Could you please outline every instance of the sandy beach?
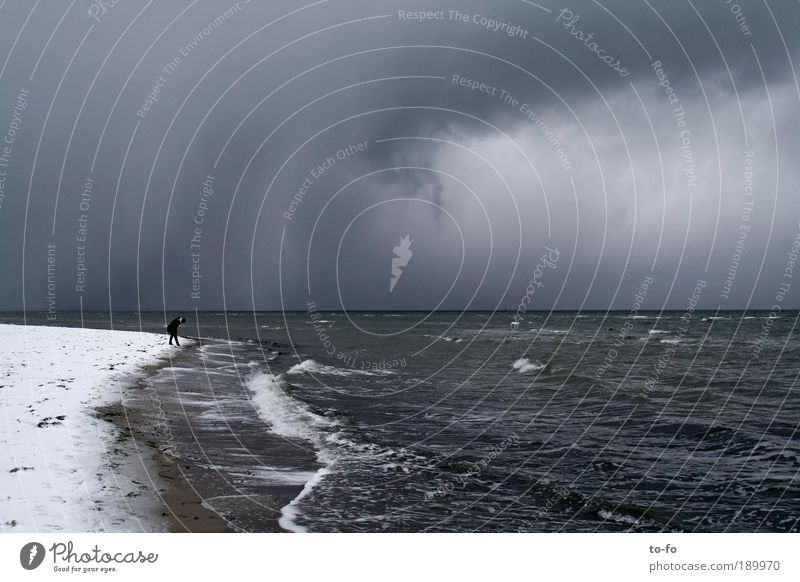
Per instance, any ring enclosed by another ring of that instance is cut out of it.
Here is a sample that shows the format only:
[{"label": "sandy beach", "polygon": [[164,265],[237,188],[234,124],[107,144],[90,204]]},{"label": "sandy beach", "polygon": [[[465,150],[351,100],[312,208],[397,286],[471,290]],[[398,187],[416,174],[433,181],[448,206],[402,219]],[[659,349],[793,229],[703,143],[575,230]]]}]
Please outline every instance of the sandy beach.
[{"label": "sandy beach", "polygon": [[187,349],[176,350],[169,366],[152,367],[127,394],[123,404],[113,411],[109,419],[133,436],[135,442],[157,452],[158,474],[164,486],[162,513],[172,521],[170,531],[243,531],[280,532],[291,528],[280,525],[287,509],[319,467],[313,451],[300,447],[274,432],[275,426],[262,420],[245,392],[230,393],[231,388],[212,368],[205,347],[196,344]]},{"label": "sandy beach", "polygon": [[0,444],[2,448],[0,455],[0,531],[17,532],[100,531],[112,532],[205,531],[230,531],[224,521],[205,507],[186,479],[186,468],[164,455],[136,426],[145,420],[135,410],[123,406],[128,390],[137,390],[138,380],[170,362],[170,349],[162,336],[146,333],[35,326],[0,325],[0,409]]},{"label": "sandy beach", "polygon": [[[182,381],[176,374],[196,356],[201,345],[196,340],[184,339],[181,348],[169,347],[166,336],[150,333],[60,327],[0,325],[0,446],[0,531],[23,532],[222,532],[251,530],[279,532],[282,509],[291,503],[316,468],[312,454],[298,455],[308,469],[287,477],[270,469],[276,460],[296,461],[297,451],[259,426],[229,436],[221,430],[237,420],[208,414],[209,404],[189,396],[196,387],[192,380]],[[248,452],[232,472],[209,460],[210,451],[238,450],[249,439]],[[257,489],[242,490],[238,473],[250,475],[267,474]],[[259,511],[255,522],[248,517],[254,507]]]},{"label": "sandy beach", "polygon": [[152,453],[137,446],[96,411],[121,403],[125,391],[142,371],[142,367],[167,362],[168,348],[162,338],[153,334],[70,328],[2,325],[0,331],[0,442],[2,448],[0,455],[0,530],[5,531],[161,531],[168,525],[156,510],[158,484],[147,477],[155,465]]}]

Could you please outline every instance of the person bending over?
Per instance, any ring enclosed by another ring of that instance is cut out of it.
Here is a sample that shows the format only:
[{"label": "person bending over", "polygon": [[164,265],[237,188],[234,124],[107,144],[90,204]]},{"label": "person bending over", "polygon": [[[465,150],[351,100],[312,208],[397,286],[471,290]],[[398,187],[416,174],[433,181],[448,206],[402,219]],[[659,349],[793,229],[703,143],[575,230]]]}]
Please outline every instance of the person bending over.
[{"label": "person bending over", "polygon": [[181,346],[178,340],[178,329],[180,325],[186,322],[186,320],[183,316],[175,319],[166,327],[170,337],[169,344],[172,345],[172,341],[174,337],[177,346]]}]

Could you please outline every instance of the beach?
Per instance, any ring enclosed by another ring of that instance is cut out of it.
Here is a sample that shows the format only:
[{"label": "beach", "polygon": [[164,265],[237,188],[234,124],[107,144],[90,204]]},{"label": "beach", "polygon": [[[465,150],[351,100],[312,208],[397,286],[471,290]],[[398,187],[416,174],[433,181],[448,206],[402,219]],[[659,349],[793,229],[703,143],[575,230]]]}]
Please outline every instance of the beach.
[{"label": "beach", "polygon": [[[183,338],[181,348],[169,346],[165,335],[130,331],[47,326],[0,324],[0,370],[0,446],[0,532],[226,532],[247,529],[280,532],[283,507],[289,507],[318,469],[313,453],[298,451],[277,435],[269,434],[247,399],[236,399],[251,422],[229,431],[237,422],[237,414],[219,414],[217,397],[204,401],[195,389],[214,376],[213,364],[202,356],[205,349],[199,341]],[[256,478],[255,486],[243,487],[242,477]],[[234,466],[219,460],[239,457]],[[220,515],[236,516],[236,525]],[[301,470],[284,468],[300,463]]]},{"label": "beach", "polygon": [[[290,313],[200,312],[182,330],[181,347],[168,347],[161,312],[60,313],[59,323],[73,328],[0,325],[0,439],[0,515],[3,531],[321,532],[534,532],[797,531],[798,479],[797,405],[793,396],[796,371],[786,356],[800,350],[795,313],[777,318],[765,312],[660,312],[655,311],[533,314],[511,330],[512,313],[435,314],[422,321],[419,313]],[[15,324],[42,320],[41,315],[5,312],[0,322]],[[368,344],[346,317],[383,339]],[[322,328],[337,351],[331,355],[318,336]],[[399,333],[416,324],[415,333]]]},{"label": "beach", "polygon": [[[101,532],[230,531],[225,521],[204,506],[186,478],[190,469],[160,450],[155,442],[147,440],[147,420],[131,402],[137,402],[134,393],[142,390],[141,380],[171,362],[173,352],[163,336],[150,333],[20,325],[0,325],[0,409],[0,492],[0,532]],[[185,341],[183,346],[189,349],[193,342]]]},{"label": "beach", "polygon": [[152,452],[135,445],[104,419],[101,409],[119,404],[127,387],[145,365],[157,365],[168,357],[168,347],[160,336],[144,333],[36,326],[2,325],[0,329],[0,426],[0,491],[0,530],[8,531],[161,531],[168,525],[157,510],[154,493],[161,487],[149,477],[157,459]]}]

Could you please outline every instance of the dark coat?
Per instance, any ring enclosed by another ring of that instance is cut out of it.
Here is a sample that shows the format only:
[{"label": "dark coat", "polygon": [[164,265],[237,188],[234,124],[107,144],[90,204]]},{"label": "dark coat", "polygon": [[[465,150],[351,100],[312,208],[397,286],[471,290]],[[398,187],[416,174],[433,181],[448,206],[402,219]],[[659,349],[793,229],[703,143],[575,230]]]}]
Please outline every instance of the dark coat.
[{"label": "dark coat", "polygon": [[176,318],[167,326],[167,330],[170,335],[176,335],[178,330],[179,325],[181,325],[181,323],[180,318]]}]

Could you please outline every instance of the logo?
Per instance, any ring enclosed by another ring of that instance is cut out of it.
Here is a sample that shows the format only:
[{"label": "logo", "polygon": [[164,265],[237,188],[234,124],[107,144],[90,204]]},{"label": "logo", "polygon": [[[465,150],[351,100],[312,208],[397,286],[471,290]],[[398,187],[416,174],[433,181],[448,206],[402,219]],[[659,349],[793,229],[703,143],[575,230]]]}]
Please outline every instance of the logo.
[{"label": "logo", "polygon": [[408,234],[401,238],[399,246],[393,248],[395,256],[392,260],[390,284],[389,288],[390,294],[402,275],[403,270],[408,264],[413,254],[410,248],[413,242]]},{"label": "logo", "polygon": [[37,542],[30,542],[23,546],[20,552],[20,562],[23,568],[27,570],[33,570],[40,566],[45,557],[45,549],[43,545]]}]

